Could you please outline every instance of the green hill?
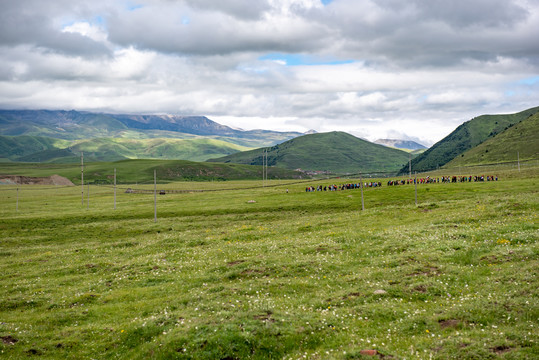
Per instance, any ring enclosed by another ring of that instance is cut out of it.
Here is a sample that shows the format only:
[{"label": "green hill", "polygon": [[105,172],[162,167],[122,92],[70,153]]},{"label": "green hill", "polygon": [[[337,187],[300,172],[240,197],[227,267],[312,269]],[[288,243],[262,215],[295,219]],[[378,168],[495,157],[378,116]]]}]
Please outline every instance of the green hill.
[{"label": "green hill", "polygon": [[[283,132],[264,130],[252,130],[246,131],[232,128],[217,123],[204,116],[150,115],[106,114],[81,111],[41,110],[0,110],[0,135],[11,136],[38,136],[69,140],[78,140],[98,138],[132,138],[136,139],[163,138],[185,139],[192,138],[204,138],[219,139],[251,148],[272,145],[303,135],[297,132]],[[4,157],[1,152],[0,157]]]},{"label": "green hill", "polygon": [[448,163],[447,167],[476,165],[515,161],[517,160],[517,153],[521,161],[533,159],[539,159],[539,112],[512,126],[503,132],[495,135],[479,145],[465,152]]},{"label": "green hill", "polygon": [[4,136],[0,135],[0,153],[3,157],[14,161],[33,154],[51,150],[63,149],[69,146],[69,141],[46,137],[28,136]]},{"label": "green hill", "polygon": [[[539,107],[535,107],[515,114],[495,115],[482,115],[462,124],[450,134],[423,153],[412,160],[412,170],[419,172],[433,170],[446,164],[458,156],[480,144],[489,138],[504,131],[513,125],[525,119],[539,111]],[[406,174],[409,170],[407,165],[400,170],[399,174]]]},{"label": "green hill", "polygon": [[24,136],[0,136],[0,154],[11,161],[36,162],[50,162],[61,163],[78,162],[80,158],[80,153],[84,152],[88,161],[114,161],[126,159],[181,159],[193,161],[204,161],[215,156],[222,156],[249,149],[249,148],[220,140],[203,138],[189,139],[176,139],[164,138],[142,139],[108,138],[97,138],[85,140],[62,140],[44,137]]},{"label": "green hill", "polygon": [[[396,172],[404,164],[408,162],[409,155],[403,151],[386,147],[363,140],[343,132],[330,132],[305,135],[268,148],[268,166],[292,169],[299,169],[311,171],[328,171],[339,174],[365,172]],[[226,156],[221,158],[208,160],[214,162],[235,163],[255,165],[263,165],[262,148]]]}]

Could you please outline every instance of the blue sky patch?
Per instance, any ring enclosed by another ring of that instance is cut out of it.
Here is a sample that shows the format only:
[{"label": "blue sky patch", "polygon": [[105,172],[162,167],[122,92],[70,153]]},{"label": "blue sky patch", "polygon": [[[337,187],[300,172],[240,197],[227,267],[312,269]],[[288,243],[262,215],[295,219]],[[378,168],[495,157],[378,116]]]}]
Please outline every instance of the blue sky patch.
[{"label": "blue sky patch", "polygon": [[520,80],[519,83],[519,84],[530,85],[534,85],[538,83],[539,83],[539,76],[536,76],[532,77]]},{"label": "blue sky patch", "polygon": [[94,19],[93,23],[95,24],[102,25],[103,25],[105,21],[103,17],[101,16],[96,16]]},{"label": "blue sky patch", "polygon": [[352,63],[355,61],[353,60],[340,60],[332,58],[326,57],[319,57],[310,55],[296,54],[291,54],[273,53],[260,57],[259,56],[259,60],[269,60],[278,62],[282,62],[288,66],[315,65],[340,65]]},{"label": "blue sky patch", "polygon": [[128,1],[127,8],[129,11],[133,11],[138,9],[143,8],[143,5],[133,3],[129,2]]},{"label": "blue sky patch", "polygon": [[327,5],[331,3],[332,2],[334,1],[332,0],[321,0],[322,4]]}]

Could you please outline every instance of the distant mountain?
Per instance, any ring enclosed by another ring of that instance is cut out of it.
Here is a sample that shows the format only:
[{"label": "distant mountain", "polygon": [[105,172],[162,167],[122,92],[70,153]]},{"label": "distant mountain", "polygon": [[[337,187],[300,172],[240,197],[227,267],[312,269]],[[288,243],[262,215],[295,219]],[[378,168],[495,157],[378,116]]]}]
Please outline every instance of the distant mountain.
[{"label": "distant mountain", "polygon": [[235,138],[239,142],[246,141],[245,147],[256,143],[260,146],[272,145],[304,134],[297,132],[281,132],[265,130],[257,130],[243,131],[219,124],[203,116],[146,115],[105,114],[99,113],[71,111],[31,110],[0,110],[0,135],[18,136],[22,135],[41,136],[70,140],[80,139],[120,137],[125,138],[192,138],[198,136],[208,137]]},{"label": "distant mountain", "polygon": [[479,145],[458,156],[446,165],[448,167],[465,166],[517,161],[517,157],[522,161],[539,159],[539,111],[499,134],[495,135]]},{"label": "distant mountain", "polygon": [[[355,137],[347,133],[341,132],[330,132],[305,135],[268,148],[268,165],[278,167],[290,169],[299,169],[313,171],[328,171],[339,174],[365,172],[395,172],[408,161],[409,155],[405,152],[369,142]],[[234,154],[220,158],[208,160],[214,162],[233,163],[255,165],[263,165],[262,149],[257,149]]]},{"label": "distant mountain", "polygon": [[123,159],[149,158],[154,159],[179,159],[195,161],[203,161],[209,158],[223,156],[236,152],[263,146],[270,146],[303,135],[297,132],[282,132],[263,130],[244,131],[219,124],[203,116],[141,115],[107,114],[73,111],[27,110],[0,110],[0,160],[9,161],[74,162],[83,150],[88,155],[88,159],[96,161],[111,161]]},{"label": "distant mountain", "polygon": [[249,150],[250,148],[214,139],[199,138],[193,139],[175,139],[165,138],[147,139],[99,138],[80,140],[63,140],[44,137],[26,136],[0,136],[0,153],[4,159],[11,161],[30,162],[44,162],[67,163],[80,161],[80,155],[83,151],[87,161],[114,161],[128,159],[189,159],[193,161],[204,161],[215,156],[223,156],[242,151]]},{"label": "distant mountain", "polygon": [[382,145],[399,149],[408,150],[415,150],[426,149],[427,147],[423,145],[413,141],[408,140],[388,139],[379,139],[374,142],[374,143]]},{"label": "distant mountain", "polygon": [[[515,124],[538,112],[539,112],[539,107],[535,107],[515,114],[497,115],[482,115],[464,123],[458,127],[450,134],[423,153],[412,160],[412,170],[419,172],[433,170],[446,164],[468,150],[480,144],[489,138],[504,131]],[[405,175],[409,170],[407,164],[398,172]]]}]

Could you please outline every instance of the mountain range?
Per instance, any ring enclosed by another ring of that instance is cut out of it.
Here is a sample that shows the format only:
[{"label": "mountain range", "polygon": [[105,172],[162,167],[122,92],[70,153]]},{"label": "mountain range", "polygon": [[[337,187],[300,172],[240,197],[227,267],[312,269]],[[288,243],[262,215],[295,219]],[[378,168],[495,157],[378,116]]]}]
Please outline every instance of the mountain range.
[{"label": "mountain range", "polygon": [[389,139],[379,139],[375,141],[374,142],[374,143],[386,146],[403,150],[415,151],[418,150],[423,150],[427,149],[427,147],[414,141],[409,140]]},{"label": "mountain range", "polygon": [[0,110],[0,135],[18,136],[22,135],[43,136],[69,140],[104,137],[129,138],[154,138],[158,137],[189,138],[197,136],[231,138],[239,142],[244,141],[243,146],[266,144],[274,144],[303,134],[298,132],[281,132],[265,130],[252,130],[246,131],[219,124],[203,116],[147,115],[107,114],[103,113],[81,112],[73,110],[69,111],[34,110]]},{"label": "mountain range", "polygon": [[[389,139],[378,140],[385,145],[372,143],[344,132],[315,133],[310,130],[308,134],[259,130],[244,131],[221,125],[203,116],[139,115],[105,114],[73,111],[25,110],[0,110],[0,162],[74,163],[80,161],[80,154],[84,153],[85,162],[97,162],[133,159],[187,160],[201,162],[259,165],[256,174],[264,162],[277,169],[290,170],[300,169],[314,173],[355,174],[360,173],[394,173],[407,174],[411,149],[422,146],[418,143]],[[413,171],[421,172],[446,167],[513,161],[519,156],[521,160],[539,158],[539,136],[539,106],[513,114],[479,116],[462,124],[446,137],[416,157],[411,162]],[[262,151],[267,151],[267,158],[263,158]],[[406,152],[395,147],[405,148]]]},{"label": "mountain range", "polygon": [[0,160],[9,161],[64,162],[76,162],[81,152],[85,153],[90,161],[110,161],[141,158],[166,159],[182,159],[196,161],[203,161],[209,158],[228,155],[232,153],[264,146],[271,146],[304,134],[297,132],[283,132],[264,130],[256,130],[244,131],[219,124],[203,116],[143,115],[108,114],[73,111],[27,110],[0,110]]}]

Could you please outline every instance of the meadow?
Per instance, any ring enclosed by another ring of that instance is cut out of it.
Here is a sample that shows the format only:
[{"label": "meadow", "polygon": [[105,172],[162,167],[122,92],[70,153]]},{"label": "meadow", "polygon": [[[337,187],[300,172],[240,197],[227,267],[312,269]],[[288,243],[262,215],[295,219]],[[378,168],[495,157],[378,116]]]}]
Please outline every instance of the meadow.
[{"label": "meadow", "polygon": [[[118,188],[115,210],[112,186],[90,186],[90,200],[81,201],[81,187],[19,186],[0,187],[0,357],[7,359],[35,358],[48,359],[527,359],[539,358],[538,243],[538,167],[522,170],[501,170],[498,182],[419,185],[417,207],[413,186],[386,186],[364,189],[365,210],[361,212],[361,190],[305,193],[305,186],[358,181],[339,179],[290,184],[274,181],[264,188],[261,181],[183,182],[160,184],[157,189],[213,191],[157,194],[157,222],[154,222],[154,194],[125,194],[126,184]],[[153,184],[137,186],[153,190]]]}]

